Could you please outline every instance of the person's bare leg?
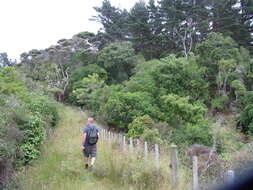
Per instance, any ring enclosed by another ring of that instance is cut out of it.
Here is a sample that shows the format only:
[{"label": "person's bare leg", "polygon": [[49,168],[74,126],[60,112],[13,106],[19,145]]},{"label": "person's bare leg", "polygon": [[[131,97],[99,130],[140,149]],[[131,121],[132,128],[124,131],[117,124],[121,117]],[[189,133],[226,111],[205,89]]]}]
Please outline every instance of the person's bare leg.
[{"label": "person's bare leg", "polygon": [[87,169],[88,168],[89,158],[90,157],[86,157],[84,158],[85,160],[85,168]]},{"label": "person's bare leg", "polygon": [[92,157],[91,160],[91,165],[93,168],[96,158],[97,157]]}]

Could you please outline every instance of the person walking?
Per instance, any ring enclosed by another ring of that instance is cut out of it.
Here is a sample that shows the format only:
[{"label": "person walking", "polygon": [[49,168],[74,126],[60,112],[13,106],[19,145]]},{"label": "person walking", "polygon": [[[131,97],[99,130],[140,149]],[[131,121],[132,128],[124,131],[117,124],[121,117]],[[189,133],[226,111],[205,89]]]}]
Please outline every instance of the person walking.
[{"label": "person walking", "polygon": [[84,157],[85,163],[85,169],[88,169],[89,167],[89,159],[91,159],[90,164],[90,166],[91,170],[94,166],[96,158],[97,150],[97,143],[99,139],[99,130],[94,124],[94,119],[92,118],[88,118],[87,123],[87,125],[83,130],[82,149]]}]

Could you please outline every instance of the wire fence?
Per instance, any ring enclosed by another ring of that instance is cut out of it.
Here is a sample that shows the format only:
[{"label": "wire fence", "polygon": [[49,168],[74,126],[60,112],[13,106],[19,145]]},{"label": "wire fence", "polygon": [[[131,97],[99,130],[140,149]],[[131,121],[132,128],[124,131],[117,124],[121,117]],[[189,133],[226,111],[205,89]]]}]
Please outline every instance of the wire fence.
[{"label": "wire fence", "polygon": [[[180,165],[186,165],[186,163],[181,163],[181,161],[184,162],[183,159],[179,159],[178,148],[176,145],[164,146],[157,144],[151,144],[147,142],[143,142],[139,139],[135,139],[129,138],[122,134],[112,132],[106,129],[101,129],[100,136],[101,140],[107,143],[115,143],[123,151],[127,151],[130,153],[136,153],[140,156],[146,161],[152,159],[155,165],[156,172],[159,173],[161,169],[161,162],[162,158],[166,157],[167,165],[169,172],[168,173],[170,181],[176,190],[176,188],[179,182],[179,171]],[[232,170],[226,170],[219,167],[219,174],[212,175],[212,177],[205,175],[207,171],[212,169],[212,165],[209,163],[207,163],[207,168],[201,169],[198,156],[195,155],[188,159],[191,161],[187,163],[188,167],[191,169],[192,183],[192,190],[201,190],[213,188],[218,185],[230,183],[234,182],[235,178],[235,172]],[[212,151],[209,156],[210,157],[212,153]]]}]

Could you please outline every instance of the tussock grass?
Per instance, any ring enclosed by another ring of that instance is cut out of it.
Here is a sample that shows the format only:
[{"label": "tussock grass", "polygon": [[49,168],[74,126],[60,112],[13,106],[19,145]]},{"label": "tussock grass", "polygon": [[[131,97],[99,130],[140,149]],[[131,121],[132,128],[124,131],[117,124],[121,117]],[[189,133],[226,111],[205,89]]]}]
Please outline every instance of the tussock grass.
[{"label": "tussock grass", "polygon": [[171,185],[171,171],[169,167],[170,163],[169,158],[169,151],[165,150],[161,150],[160,165],[160,169],[159,174],[156,170],[155,163],[155,156],[153,151],[149,152],[148,160],[146,162],[143,157],[143,152],[142,148],[139,152],[135,149],[131,152],[126,146],[125,151],[118,143],[112,142],[108,144],[108,142],[101,142],[100,145],[99,155],[98,159],[97,166],[94,171],[94,175],[100,178],[107,178],[115,183],[128,189],[139,190],[158,190],[156,189],[165,190],[173,190],[177,189],[182,190],[187,189],[191,189],[192,185],[191,171],[187,168],[182,165],[180,165],[179,169],[178,184],[177,188]]},{"label": "tussock grass", "polygon": [[[44,145],[41,158],[33,163],[33,164],[17,174],[17,179],[22,190],[84,190],[88,189],[105,190],[119,190],[123,189],[136,190],[148,189],[172,190],[176,189],[170,185],[169,157],[167,152],[162,152],[161,159],[161,172],[157,174],[154,163],[153,154],[149,154],[149,161],[144,161],[141,153],[125,151],[117,144],[100,141],[98,145],[98,156],[96,165],[93,171],[88,171],[84,169],[84,163],[81,151],[81,135],[82,127],[85,123],[85,117],[76,109],[69,107],[63,107],[61,115],[61,120],[54,133]],[[179,176],[179,184],[177,189],[181,190],[186,189],[190,189],[191,183],[190,175],[187,169],[180,167]]]}]

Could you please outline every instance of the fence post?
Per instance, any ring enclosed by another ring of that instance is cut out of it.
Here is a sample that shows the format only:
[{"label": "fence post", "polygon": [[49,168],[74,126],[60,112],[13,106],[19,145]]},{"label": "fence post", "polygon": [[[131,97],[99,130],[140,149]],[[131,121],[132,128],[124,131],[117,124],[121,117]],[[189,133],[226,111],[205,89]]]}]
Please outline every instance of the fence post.
[{"label": "fence post", "polygon": [[172,177],[171,175],[172,179],[172,183],[175,187],[177,185],[178,177],[178,159],[177,146],[175,145],[171,145],[171,165],[172,173],[171,171]]},{"label": "fence post", "polygon": [[141,144],[139,139],[138,138],[136,142],[137,144],[136,143],[137,149],[138,154],[139,153],[141,149]]},{"label": "fence post", "polygon": [[109,131],[105,130],[105,140],[108,140],[108,132]]},{"label": "fence post", "polygon": [[235,174],[233,170],[228,170],[227,173],[227,183],[233,183],[235,179]]},{"label": "fence post", "polygon": [[193,156],[192,160],[193,168],[192,166],[193,170],[193,190],[199,190],[198,174],[198,158],[197,156]]},{"label": "fence post", "polygon": [[129,140],[130,141],[129,148],[131,152],[133,149],[133,141],[131,137]]},{"label": "fence post", "polygon": [[148,159],[148,146],[146,140],[144,143],[144,158],[146,162]]},{"label": "fence post", "polygon": [[160,170],[160,161],[159,148],[158,144],[155,144],[155,154],[156,168],[158,174]]},{"label": "fence post", "polygon": [[126,148],[126,138],[127,137],[123,136],[123,148],[124,152]]}]

